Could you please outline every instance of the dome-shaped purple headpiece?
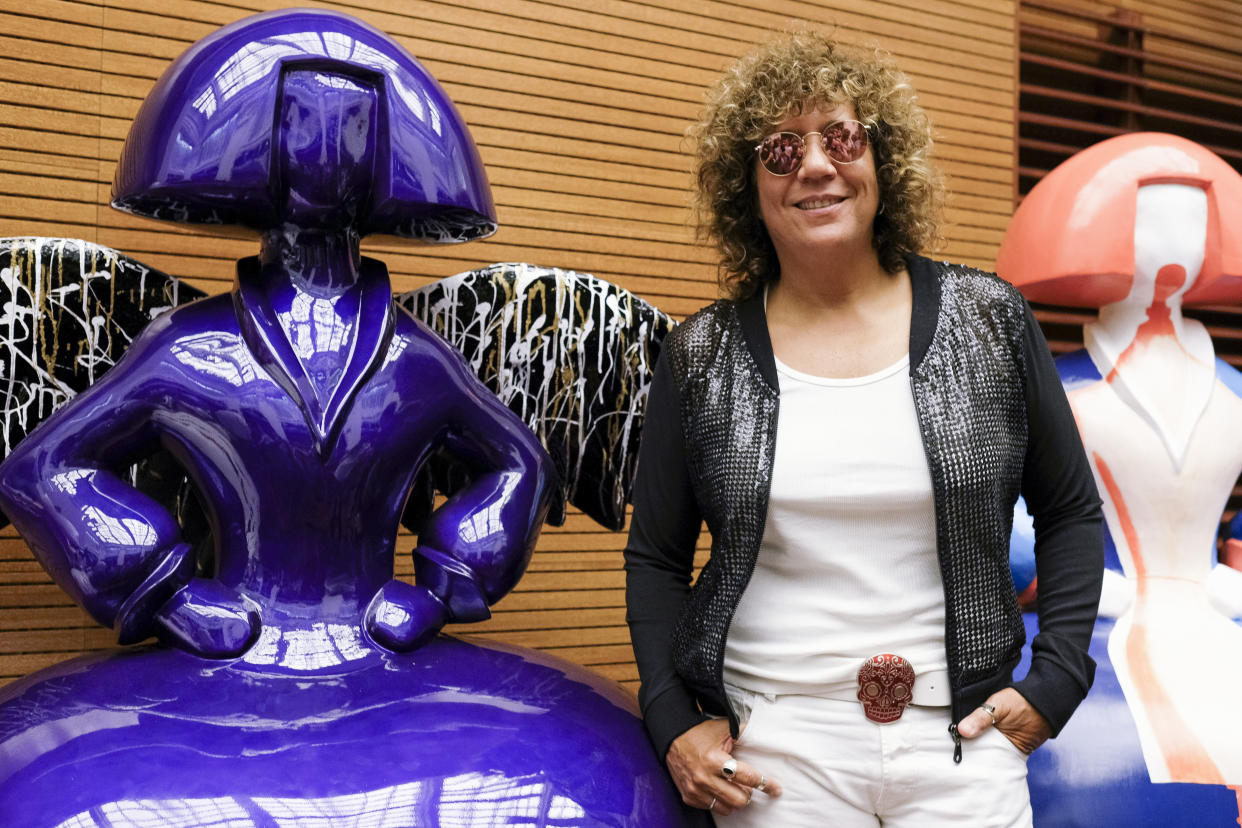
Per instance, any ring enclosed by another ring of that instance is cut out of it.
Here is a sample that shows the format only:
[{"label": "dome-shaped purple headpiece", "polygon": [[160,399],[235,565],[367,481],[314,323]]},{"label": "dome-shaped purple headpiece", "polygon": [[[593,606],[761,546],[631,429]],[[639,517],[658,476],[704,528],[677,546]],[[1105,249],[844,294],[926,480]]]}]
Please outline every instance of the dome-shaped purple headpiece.
[{"label": "dome-shaped purple headpiece", "polygon": [[497,228],[494,204],[478,153],[459,113],[435,79],[392,38],[352,17],[329,11],[301,9],[264,13],[233,23],[196,43],[167,69],[146,99],[132,125],[117,168],[112,191],[113,207],[144,216],[179,222],[239,224],[262,231],[280,225],[276,148],[283,74],[290,69],[319,69],[353,76],[373,83],[381,99],[371,199],[356,225],[360,234],[383,233],[434,242],[468,241],[492,234]]}]

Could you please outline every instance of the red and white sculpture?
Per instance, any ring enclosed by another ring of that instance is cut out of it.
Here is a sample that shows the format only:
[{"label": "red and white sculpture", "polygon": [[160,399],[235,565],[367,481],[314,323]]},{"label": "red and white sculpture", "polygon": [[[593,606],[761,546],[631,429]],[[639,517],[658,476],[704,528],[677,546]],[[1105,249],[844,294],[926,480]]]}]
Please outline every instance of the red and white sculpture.
[{"label": "red and white sculpture", "polygon": [[[1232,787],[1242,785],[1242,708],[1232,702],[1242,686],[1242,578],[1242,572],[1218,562],[1216,541],[1222,513],[1242,466],[1242,374],[1217,357],[1205,326],[1182,315],[1184,304],[1236,304],[1242,300],[1242,176],[1206,148],[1169,134],[1138,133],[1111,139],[1079,153],[1049,174],[1020,205],[1002,247],[997,269],[1032,301],[1096,308],[1099,318],[1084,327],[1085,350],[1057,361],[1098,486],[1113,547],[1100,607],[1100,630],[1107,631],[1107,654],[1136,732],[1150,783],[1180,782]],[[1094,692],[1076,719],[1107,716],[1106,701]]]}]

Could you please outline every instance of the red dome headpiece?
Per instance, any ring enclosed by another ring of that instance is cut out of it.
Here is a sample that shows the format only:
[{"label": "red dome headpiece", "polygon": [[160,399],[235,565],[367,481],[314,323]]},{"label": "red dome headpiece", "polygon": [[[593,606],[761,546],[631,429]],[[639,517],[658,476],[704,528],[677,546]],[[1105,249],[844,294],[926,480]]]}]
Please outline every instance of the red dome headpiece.
[{"label": "red dome headpiece", "polygon": [[1033,188],[1016,211],[1000,248],[997,271],[1033,301],[1096,308],[1127,297],[1134,274],[1134,232],[1138,188],[1143,185],[1173,183],[1200,187],[1207,192],[1208,221],[1204,263],[1196,281],[1184,297],[1184,303],[1230,303],[1242,300],[1242,177],[1216,154],[1189,140],[1163,133],[1133,133],[1109,139],[1079,152],[1053,170]]}]

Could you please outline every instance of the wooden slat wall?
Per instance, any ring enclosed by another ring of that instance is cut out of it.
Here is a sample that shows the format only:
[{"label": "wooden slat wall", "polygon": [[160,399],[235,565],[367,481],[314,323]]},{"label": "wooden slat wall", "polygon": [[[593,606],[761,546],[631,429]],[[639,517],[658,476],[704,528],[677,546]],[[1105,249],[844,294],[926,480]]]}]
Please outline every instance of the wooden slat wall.
[{"label": "wooden slat wall", "polygon": [[[952,191],[941,256],[990,268],[1012,208],[1015,3],[986,0],[859,0],[846,4],[775,0],[759,4],[738,0],[435,0],[358,0],[321,5],[349,12],[394,35],[442,81],[471,126],[492,182],[503,229],[491,240],[455,247],[417,248],[384,238],[367,241],[366,253],[388,261],[397,291],[490,262],[519,260],[592,272],[629,288],[680,318],[716,297],[714,257],[695,243],[686,205],[690,163],[683,134],[700,107],[702,92],[726,62],[794,20],[809,20],[855,43],[874,43],[892,52],[910,74],[937,126],[938,154]],[[113,168],[131,119],[158,74],[191,43],[219,26],[280,2],[0,0],[0,234],[83,237],[115,248],[215,293],[229,287],[234,259],[255,252],[255,239],[241,233],[196,231],[126,216],[106,207]],[[575,514],[563,529],[546,529],[529,571],[514,593],[497,605],[493,620],[464,630],[556,652],[634,687],[636,678],[623,621],[622,534],[609,533]],[[54,586],[11,529],[0,534],[0,683],[82,651],[110,645],[110,632],[96,627]],[[410,574],[404,553],[397,572]]]},{"label": "wooden slat wall", "polygon": [[[1144,24],[1161,32],[1188,37],[1203,44],[1214,45],[1226,53],[1236,51],[1238,39],[1242,36],[1242,15],[1237,0],[1113,0],[1068,0],[1064,5],[1105,15],[1115,14],[1119,9],[1140,14]],[[1222,56],[1213,57],[1201,48],[1190,49],[1173,46],[1173,40],[1166,38],[1163,43],[1149,47],[1166,54],[1183,54],[1197,60],[1237,66],[1230,58]]]}]

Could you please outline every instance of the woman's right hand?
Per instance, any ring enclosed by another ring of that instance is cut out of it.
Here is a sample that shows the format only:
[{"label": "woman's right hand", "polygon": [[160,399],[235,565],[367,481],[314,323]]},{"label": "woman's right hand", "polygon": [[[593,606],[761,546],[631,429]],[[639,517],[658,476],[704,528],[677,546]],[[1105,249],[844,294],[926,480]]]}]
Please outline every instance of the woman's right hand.
[{"label": "woman's right hand", "polygon": [[764,792],[770,797],[780,796],[781,784],[744,762],[738,762],[735,775],[727,780],[722,771],[725,762],[732,758],[731,753],[734,745],[727,719],[712,719],[698,724],[677,737],[670,746],[666,758],[668,769],[686,804],[700,809],[711,809],[715,814],[723,816],[748,804],[754,792],[762,782]]}]

